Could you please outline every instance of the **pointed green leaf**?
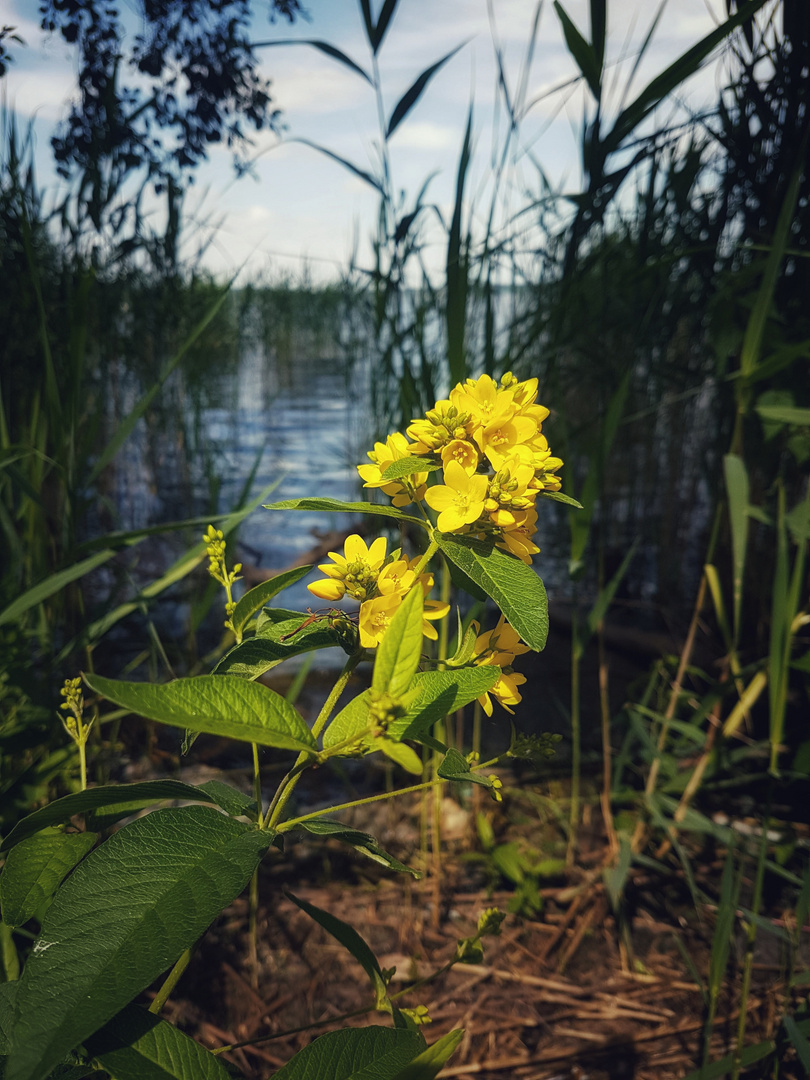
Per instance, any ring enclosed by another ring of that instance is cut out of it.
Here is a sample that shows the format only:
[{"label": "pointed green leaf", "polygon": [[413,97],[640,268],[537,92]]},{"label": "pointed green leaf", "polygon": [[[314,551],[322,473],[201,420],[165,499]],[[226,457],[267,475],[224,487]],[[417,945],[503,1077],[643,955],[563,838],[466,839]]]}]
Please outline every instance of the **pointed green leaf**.
[{"label": "pointed green leaf", "polygon": [[12,927],[20,926],[32,918],[53,895],[64,878],[92,849],[97,838],[95,832],[67,833],[51,826],[21,842],[10,851],[0,876],[0,906],[3,922]]},{"label": "pointed green leaf", "polygon": [[162,723],[194,731],[253,742],[261,745],[300,751],[311,751],[315,744],[309,728],[294,708],[281,696],[263,685],[230,675],[214,675],[180,679],[167,684],[157,685],[108,679],[94,674],[86,674],[85,681],[91,689],[131,712]]},{"label": "pointed green leaf", "polygon": [[275,576],[249,590],[237,603],[231,618],[235,632],[241,631],[253,615],[267,604],[275,595],[294,584],[306,575],[312,568],[311,564],[297,567]]},{"label": "pointed green leaf", "polygon": [[372,691],[378,695],[388,693],[394,698],[400,698],[409,688],[420,661],[423,641],[422,629],[424,596],[421,586],[417,584],[406,596],[395,613],[377,650],[373,672]]},{"label": "pointed green leaf", "polygon": [[590,0],[590,17],[592,46],[598,63],[600,76],[604,65],[604,61],[607,31],[607,0]]},{"label": "pointed green leaf", "polygon": [[340,636],[329,625],[326,618],[312,621],[310,614],[282,609],[268,609],[261,613],[255,635],[235,646],[221,659],[214,670],[214,675],[228,675],[253,680],[285,660],[302,653],[320,649],[341,646]]},{"label": "pointed green leaf", "polygon": [[301,510],[355,514],[359,513],[390,517],[406,523],[419,525],[423,529],[429,529],[427,523],[421,518],[407,514],[393,506],[379,505],[361,502],[348,503],[329,498],[299,498],[266,505],[265,509],[276,510]]},{"label": "pointed green leaf", "polygon": [[200,788],[172,780],[160,780],[128,784],[119,784],[92,788],[57,799],[19,821],[0,844],[0,852],[6,851],[27,837],[49,826],[69,821],[75,814],[103,810],[122,804],[140,808],[165,800],[215,801]]},{"label": "pointed green leaf", "polygon": [[254,49],[267,47],[297,45],[307,45],[320,51],[331,58],[335,59],[367,81],[371,86],[375,85],[366,71],[346,54],[339,49],[325,41],[317,39],[284,39],[282,40],[271,40],[252,43],[251,48]]},{"label": "pointed green leaf", "polygon": [[457,173],[454,206],[448,237],[446,264],[446,307],[445,316],[447,339],[447,361],[451,384],[463,383],[467,373],[465,341],[467,317],[467,302],[469,290],[469,259],[467,255],[467,245],[462,245],[462,216],[465,204],[464,192],[471,156],[473,110],[471,105],[468,111],[467,121]]},{"label": "pointed green leaf", "polygon": [[393,111],[389,120],[386,132],[386,139],[390,138],[394,132],[416,103],[430,80],[446,62],[454,56],[466,43],[462,43],[449,52],[441,59],[423,71],[411,86],[400,99]]},{"label": "pointed green leaf", "polygon": [[494,547],[472,538],[436,532],[435,537],[443,554],[466,574],[492,598],[504,614],[508,622],[531,648],[538,651],[544,649],[548,631],[548,607],[545,589],[541,580],[531,567]]},{"label": "pointed green leaf", "polygon": [[246,816],[256,818],[256,804],[254,799],[220,780],[213,779],[200,785],[199,790],[209,796],[221,808],[232,817]]},{"label": "pointed green leaf", "polygon": [[387,481],[399,479],[423,472],[432,472],[440,470],[443,466],[439,463],[419,456],[409,456],[394,461],[382,472],[382,479]]},{"label": "pointed green leaf", "polygon": [[755,410],[763,420],[798,426],[810,426],[810,409],[794,407],[781,406],[756,405]]},{"label": "pointed green leaf", "polygon": [[391,725],[388,732],[391,738],[408,738],[421,740],[423,735],[439,720],[472,702],[494,686],[501,674],[501,669],[493,665],[481,665],[444,671],[431,671],[418,674],[413,683],[419,694],[409,708],[406,716]]},{"label": "pointed green leaf", "polygon": [[350,925],[330,913],[287,891],[286,895],[298,906],[348,950],[369,976],[379,1009],[387,999],[387,988],[378,962],[373,952],[361,935]]},{"label": "pointed green leaf", "polygon": [[473,782],[490,789],[494,787],[490,777],[479,771],[472,771],[466,758],[456,748],[449,748],[437,771],[440,777],[456,782]]},{"label": "pointed green leaf", "polygon": [[244,889],[273,836],[236,821],[206,806],[161,809],[121,829],[88,856],[60,889],[46,915],[19,984],[12,1045],[4,1080],[43,1080],[64,1055],[96,1031],[164,971],[203,934],[217,914]]},{"label": "pointed green leaf", "polygon": [[[416,694],[405,716],[391,724],[387,733],[390,739],[408,738],[423,741],[422,737],[437,721],[463,707],[493,687],[500,676],[501,669],[491,665],[417,673],[412,683]],[[323,745],[326,750],[353,737],[359,738],[369,727],[370,690],[352,699],[336,716],[324,734]],[[366,749],[370,744],[370,739],[365,742]]]},{"label": "pointed green leaf", "polygon": [[104,550],[93,555],[66,569],[51,575],[19,596],[0,613],[0,625],[16,620],[27,611],[41,603],[74,581],[86,575],[115,556],[115,550]]},{"label": "pointed green leaf", "polygon": [[404,742],[395,740],[385,735],[374,738],[370,741],[369,748],[372,752],[376,750],[381,752],[392,761],[413,775],[421,778],[423,771],[423,765],[420,756],[408,745]]},{"label": "pointed green leaf", "polygon": [[426,1049],[394,1076],[391,1080],[434,1080],[456,1049],[464,1034],[464,1029],[458,1029],[450,1032]]},{"label": "pointed green leaf", "polygon": [[398,0],[384,0],[373,34],[373,53],[376,55],[381,47],[385,35],[397,5]]},{"label": "pointed green leaf", "polygon": [[594,97],[598,101],[601,96],[601,71],[600,64],[593,46],[589,44],[560,4],[559,0],[555,0],[554,7],[562,25],[565,40],[569,51],[586,81]]},{"label": "pointed green leaf", "polygon": [[273,1080],[392,1080],[404,1066],[424,1049],[424,1039],[418,1031],[371,1026],[362,1028],[353,1028],[322,1035],[298,1053],[279,1071],[273,1075]]},{"label": "pointed green leaf", "polygon": [[749,0],[740,4],[736,12],[687,51],[646,86],[632,103],[622,111],[611,130],[602,141],[606,155],[617,150],[654,108],[661,101],[701,67],[704,60],[739,26],[747,22],[768,0]]},{"label": "pointed green leaf", "polygon": [[385,195],[384,187],[379,180],[347,159],[323,146],[305,138],[298,137],[287,141],[300,143],[316,150],[342,166],[376,190],[381,195]]},{"label": "pointed green leaf", "polygon": [[303,829],[317,836],[334,838],[350,845],[374,861],[399,872],[407,873],[418,879],[421,875],[383,850],[373,836],[339,822],[322,818],[299,822],[293,827]]},{"label": "pointed green leaf", "polygon": [[217,1056],[167,1022],[138,1006],[132,1005],[126,1008],[88,1041],[88,1051],[93,1058],[117,1080],[230,1080],[230,1074]]},{"label": "pointed green leaf", "polygon": [[734,642],[739,640],[744,571],[746,556],[748,529],[749,483],[747,472],[742,459],[736,455],[729,454],[724,457],[724,472],[729,505],[729,513],[732,537],[733,565],[733,596]]}]

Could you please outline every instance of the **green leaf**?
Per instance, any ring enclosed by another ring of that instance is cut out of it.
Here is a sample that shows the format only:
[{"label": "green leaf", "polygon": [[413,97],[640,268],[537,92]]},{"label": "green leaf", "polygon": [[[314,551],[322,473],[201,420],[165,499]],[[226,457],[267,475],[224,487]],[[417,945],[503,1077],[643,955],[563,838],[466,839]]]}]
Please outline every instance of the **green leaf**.
[{"label": "green leaf", "polygon": [[603,871],[604,882],[614,913],[619,910],[626,883],[631,865],[633,852],[629,837],[623,831],[619,836],[620,845],[618,858],[615,866],[607,868]]},{"label": "green leaf", "polygon": [[810,426],[810,409],[794,407],[782,407],[762,405],[756,405],[755,410],[764,421],[773,422],[803,427]]},{"label": "green leaf", "polygon": [[[439,720],[479,697],[493,686],[500,676],[501,669],[490,664],[477,667],[417,673],[413,681],[413,688],[417,693],[405,716],[391,724],[387,733],[390,739],[412,738],[418,740]],[[370,692],[366,691],[353,699],[336,716],[323,735],[323,746],[327,749],[353,737],[359,737],[368,728]]]},{"label": "green leaf", "polygon": [[733,598],[734,642],[739,640],[744,569],[745,565],[748,530],[749,485],[747,472],[742,458],[736,455],[730,454],[724,456],[724,472],[729,505],[729,513],[732,536],[733,564]]},{"label": "green leaf", "polygon": [[275,576],[249,590],[237,603],[231,618],[234,629],[237,633],[243,629],[251,617],[268,603],[275,595],[294,584],[312,570],[311,564],[297,567]]},{"label": "green leaf", "polygon": [[84,679],[90,688],[122,707],[149,719],[188,730],[253,742],[261,745],[300,751],[313,751],[315,743],[308,727],[296,710],[278,694],[263,685],[230,675],[213,675],[179,679],[167,684],[157,685],[108,679],[94,674],[87,674]]},{"label": "green leaf", "polygon": [[170,1024],[139,1006],[131,1005],[126,1008],[88,1041],[87,1048],[92,1057],[118,1080],[230,1080],[230,1074],[218,1057]]},{"label": "green leaf", "polygon": [[381,474],[383,480],[390,481],[410,476],[419,473],[438,471],[442,468],[442,464],[423,457],[411,456],[393,461]]},{"label": "green leaf", "polygon": [[376,190],[379,194],[385,196],[384,188],[381,182],[369,173],[347,159],[323,146],[308,139],[297,136],[286,141],[299,143],[314,149],[342,166]]},{"label": "green leaf", "polygon": [[447,659],[447,664],[451,667],[462,667],[472,659],[477,639],[477,635],[475,626],[471,624],[463,634],[460,617],[459,618],[459,633],[456,650],[453,656]]},{"label": "green leaf", "polygon": [[559,491],[543,491],[539,493],[540,497],[553,500],[570,506],[577,509],[584,509],[583,504],[574,498]]},{"label": "green leaf", "polygon": [[440,777],[456,782],[473,782],[490,789],[494,787],[490,777],[479,771],[473,772],[466,758],[456,748],[450,748],[438,768],[437,772]]},{"label": "green leaf", "polygon": [[265,509],[276,510],[302,510],[354,514],[361,513],[388,517],[411,524],[417,524],[422,528],[429,531],[430,527],[423,519],[406,513],[392,506],[378,505],[362,502],[348,503],[329,498],[299,498],[265,505]]},{"label": "green leaf", "polygon": [[377,650],[373,673],[372,690],[376,695],[387,694],[397,699],[403,696],[409,688],[419,665],[423,640],[422,628],[424,601],[424,594],[419,583],[409,592],[395,613]]},{"label": "green leaf", "polygon": [[173,780],[161,780],[127,784],[119,784],[92,788],[57,799],[19,821],[0,844],[0,852],[6,851],[25,838],[51,825],[69,821],[73,815],[89,811],[97,811],[122,804],[144,807],[165,800],[185,800],[211,802],[216,801],[201,789]]},{"label": "green leaf", "polygon": [[494,686],[501,674],[501,669],[493,665],[481,665],[473,667],[441,671],[431,671],[417,674],[414,680],[414,686],[418,691],[418,695],[410,706],[405,717],[393,723],[388,730],[389,737],[420,739],[437,721],[470,703]]},{"label": "green leaf", "polygon": [[216,915],[244,889],[273,835],[237,822],[206,806],[161,809],[124,827],[88,856],[60,889],[46,915],[20,981],[12,1046],[4,1080],[43,1080],[65,1054],[96,1031],[165,970],[203,934]]},{"label": "green leaf", "polygon": [[322,1035],[298,1053],[279,1071],[273,1075],[273,1080],[392,1080],[424,1047],[424,1039],[418,1031],[371,1026],[344,1030]]},{"label": "green leaf", "polygon": [[53,895],[64,878],[94,847],[97,836],[91,832],[69,834],[51,826],[21,842],[10,851],[0,876],[0,906],[3,922],[12,927],[20,926],[32,918]]},{"label": "green leaf", "polygon": [[407,744],[382,735],[371,740],[369,748],[372,751],[380,751],[393,762],[413,775],[421,778],[423,771],[423,764],[419,755]]},{"label": "green leaf", "polygon": [[557,0],[555,0],[554,7],[562,25],[564,36],[568,50],[586,81],[594,97],[598,101],[601,96],[601,66],[594,47],[589,44]]},{"label": "green leaf", "polygon": [[548,607],[545,589],[541,580],[531,567],[494,547],[476,539],[436,532],[434,536],[443,554],[464,572],[492,598],[521,637],[532,649],[539,651],[545,647],[548,630]]},{"label": "green leaf", "polygon": [[735,14],[713,30],[654,78],[620,114],[611,130],[603,140],[604,153],[609,154],[618,149],[626,138],[638,127],[657,104],[699,69],[711,52],[739,26],[746,22],[765,4],[767,0],[749,0],[740,4]]},{"label": "green leaf", "polygon": [[422,875],[396,859],[380,847],[377,840],[372,836],[342,823],[327,819],[319,818],[297,823],[294,828],[303,829],[317,836],[334,838],[350,845],[374,861],[398,872],[407,873],[418,879]]},{"label": "green leaf", "polygon": [[[717,1080],[732,1073],[735,1067],[736,1054],[729,1054],[722,1058],[704,1065],[700,1068],[690,1072],[683,1080]],[[742,1048],[739,1059],[739,1064],[743,1069],[747,1069],[775,1052],[776,1047],[774,1041],[770,1040]]]},{"label": "green leaf", "polygon": [[19,596],[0,613],[0,625],[17,620],[22,614],[41,603],[74,581],[84,576],[109,560],[117,553],[113,550],[104,550],[93,555],[66,569],[51,575]]},{"label": "green leaf", "polygon": [[386,132],[386,138],[388,140],[416,103],[430,80],[446,62],[454,56],[466,43],[462,43],[450,51],[441,59],[423,71],[400,99],[394,109],[389,120]]},{"label": "green leaf", "polygon": [[464,1029],[458,1029],[450,1032],[426,1049],[394,1076],[391,1080],[434,1080],[456,1049],[464,1034]]},{"label": "green leaf", "polygon": [[[0,1054],[6,1055],[9,1050],[13,1025],[15,1001],[19,985],[17,981],[0,983]],[[0,1068],[0,1076],[3,1072]]]},{"label": "green leaf", "polygon": [[284,893],[300,908],[344,946],[361,966],[369,977],[376,997],[376,1005],[378,1009],[384,1007],[387,1000],[387,988],[378,962],[373,952],[361,935],[351,926],[332,914],[288,892]]},{"label": "green leaf", "polygon": [[250,45],[253,50],[266,47],[296,45],[302,44],[310,46],[337,60],[364,79],[373,87],[374,83],[368,73],[347,55],[337,48],[327,42],[317,39],[284,39],[282,40],[272,40],[256,42]]},{"label": "green leaf", "polygon": [[199,790],[207,795],[222,809],[232,817],[246,816],[256,818],[256,805],[255,800],[232,786],[219,780],[213,779],[200,785]]},{"label": "green leaf", "polygon": [[340,637],[329,625],[325,619],[307,623],[311,616],[307,614],[283,609],[266,609],[260,617],[261,621],[255,635],[235,646],[221,659],[214,670],[214,675],[228,675],[252,680],[291,657],[310,651],[342,645]]}]

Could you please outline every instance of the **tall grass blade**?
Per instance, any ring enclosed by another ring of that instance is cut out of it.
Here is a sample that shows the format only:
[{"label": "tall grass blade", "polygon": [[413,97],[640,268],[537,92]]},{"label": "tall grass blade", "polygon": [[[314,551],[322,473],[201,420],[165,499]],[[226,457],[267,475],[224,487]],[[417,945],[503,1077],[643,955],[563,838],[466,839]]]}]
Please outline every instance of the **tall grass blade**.
[{"label": "tall grass blade", "polygon": [[251,49],[279,46],[298,45],[302,44],[315,48],[331,58],[335,59],[360,76],[373,87],[374,83],[370,75],[358,64],[338,48],[320,39],[284,39],[282,40],[272,40],[252,43]]},{"label": "tall grass blade", "polygon": [[698,70],[715,48],[765,4],[769,0],[748,0],[738,11],[686,52],[647,85],[630,105],[623,110],[603,140],[604,152],[609,153],[616,151],[657,105],[675,89]]},{"label": "tall grass blade", "polygon": [[743,588],[748,532],[749,484],[746,468],[742,458],[734,454],[729,454],[724,457],[724,475],[729,504],[729,511],[732,539],[733,569],[733,639],[735,647],[739,641]]},{"label": "tall grass blade", "polygon": [[457,175],[455,201],[448,241],[446,268],[446,310],[447,352],[450,380],[451,384],[463,382],[467,376],[465,341],[467,300],[469,286],[467,253],[462,241],[462,215],[464,203],[464,190],[471,154],[472,110],[470,105]]},{"label": "tall grass blade", "polygon": [[385,134],[387,139],[391,137],[397,128],[417,102],[431,78],[439,71],[441,67],[451,59],[468,42],[463,42],[448,53],[441,59],[422,72],[411,86],[399,100],[390,117]]},{"label": "tall grass blade", "polygon": [[594,48],[584,37],[560,4],[559,0],[555,0],[554,7],[562,25],[564,36],[569,52],[586,81],[594,97],[598,101],[601,95],[601,66]]},{"label": "tall grass blade", "polygon": [[369,173],[359,167],[347,159],[323,146],[308,139],[297,137],[288,141],[301,143],[314,149],[338,163],[376,190],[380,195],[385,196],[385,190],[383,184]]},{"label": "tall grass blade", "polygon": [[[758,365],[766,322],[772,305],[780,268],[788,246],[801,182],[804,172],[803,168],[797,168],[792,174],[779,215],[762,279],[750,317],[747,323],[740,356],[740,371],[744,379],[750,378]],[[809,138],[805,135],[800,152],[800,159],[804,158]]]}]

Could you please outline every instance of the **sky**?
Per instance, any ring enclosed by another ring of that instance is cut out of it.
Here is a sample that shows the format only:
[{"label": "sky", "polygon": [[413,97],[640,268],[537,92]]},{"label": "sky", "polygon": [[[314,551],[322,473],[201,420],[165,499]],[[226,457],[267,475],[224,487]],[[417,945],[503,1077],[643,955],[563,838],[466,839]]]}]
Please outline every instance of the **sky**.
[{"label": "sky", "polygon": [[[300,140],[315,142],[368,171],[374,171],[380,135],[374,90],[359,76],[314,48],[301,43],[260,49],[262,69],[272,81],[273,104],[282,110],[284,127],[281,138],[266,132],[255,137],[253,173],[236,181],[228,151],[215,145],[187,198],[186,255],[205,245],[204,265],[220,278],[240,272],[241,281],[309,276],[316,281],[334,280],[344,272],[354,254],[367,266],[378,209],[378,195],[357,176]],[[468,188],[470,213],[482,220],[487,214],[493,164],[504,142],[504,116],[497,84],[496,41],[503,57],[511,95],[515,96],[536,10],[536,0],[489,0],[458,0],[400,0],[378,58],[386,116],[422,71],[460,45],[458,52],[439,70],[389,142],[394,186],[409,205],[429,176],[428,200],[449,221],[468,110],[473,107],[474,153]],[[540,194],[540,167],[556,188],[575,191],[580,179],[578,140],[587,95],[582,84],[554,91],[575,74],[552,3],[542,3],[533,60],[525,81],[526,115],[520,127],[520,159],[509,173],[508,210]],[[48,139],[75,87],[75,58],[60,38],[43,36],[37,21],[38,0],[3,0],[3,23],[15,26],[27,45],[16,49],[3,92],[22,123],[34,120],[39,184],[54,199],[58,184],[50,162]],[[255,40],[327,40],[369,71],[370,57],[356,0],[305,0],[310,19],[269,24],[256,0]],[[665,4],[653,38],[629,89],[630,99],[658,73],[723,20],[724,0],[672,0]],[[608,0],[608,113],[620,104],[635,57],[659,6],[651,0]],[[663,108],[698,107],[714,99],[722,77],[721,61],[708,64]],[[426,237],[428,267],[440,267],[443,256],[443,234],[436,214]],[[566,0],[564,8],[582,31],[588,33],[588,0]]]}]

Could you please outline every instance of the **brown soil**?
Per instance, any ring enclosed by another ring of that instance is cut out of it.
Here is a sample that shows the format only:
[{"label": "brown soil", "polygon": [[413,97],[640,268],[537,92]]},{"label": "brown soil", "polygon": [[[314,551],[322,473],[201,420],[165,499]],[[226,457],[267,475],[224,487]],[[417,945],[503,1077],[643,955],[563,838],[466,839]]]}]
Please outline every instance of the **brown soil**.
[{"label": "brown soil", "polygon": [[[698,1066],[705,1012],[702,994],[684,958],[686,952],[705,982],[715,921],[711,905],[695,911],[679,863],[671,860],[667,876],[633,870],[625,891],[626,903],[617,924],[603,884],[604,840],[595,821],[570,873],[542,883],[543,910],[533,918],[510,913],[498,938],[486,938],[483,964],[460,965],[399,999],[400,1006],[427,1005],[433,1022],[423,1030],[429,1043],[453,1028],[464,1028],[464,1039],[440,1077],[531,1080],[622,1080],[676,1080]],[[396,967],[392,993],[438,970],[453,956],[457,940],[474,933],[480,911],[493,905],[505,910],[513,897],[473,839],[472,813],[445,800],[441,890],[430,872],[421,881],[394,875],[331,841],[324,845],[310,837],[262,865],[255,956],[251,956],[246,895],[230,906],[203,942],[163,1014],[210,1048],[245,1044],[222,1055],[252,1080],[265,1080],[320,1033],[349,1025],[390,1024],[390,1017],[369,1012],[344,1020],[345,1014],[368,1008],[371,992],[367,977],[350,954],[285,896],[286,889],[352,924],[372,946],[383,968]],[[760,932],[744,1041],[752,1044],[774,1036],[788,996],[784,958],[770,936]],[[397,800],[370,808],[374,816],[355,817],[353,825],[374,832],[388,851],[414,866],[419,860],[419,803]],[[525,790],[491,818],[504,839],[559,855],[562,835],[552,815],[537,811],[539,792],[528,815]],[[732,943],[730,967],[711,1036],[710,1061],[732,1050],[737,1031],[743,938]],[[700,886],[714,894],[724,853],[694,852]],[[779,1076],[804,1075],[788,1055]],[[769,915],[780,922],[778,896]]]}]

